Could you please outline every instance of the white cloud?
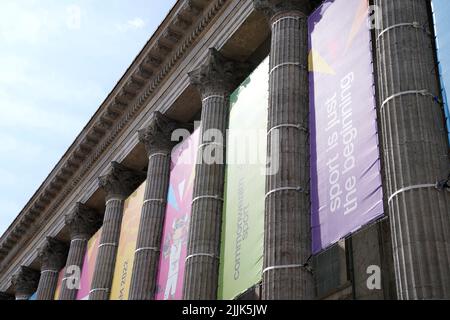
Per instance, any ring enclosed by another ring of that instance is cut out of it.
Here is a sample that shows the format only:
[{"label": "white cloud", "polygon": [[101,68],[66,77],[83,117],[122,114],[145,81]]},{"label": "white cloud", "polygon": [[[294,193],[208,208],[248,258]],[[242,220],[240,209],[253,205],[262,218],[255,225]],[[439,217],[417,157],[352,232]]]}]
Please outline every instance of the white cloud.
[{"label": "white cloud", "polygon": [[128,21],[124,24],[119,24],[117,25],[117,29],[122,32],[125,32],[131,30],[136,30],[144,28],[146,26],[146,22],[141,18],[139,17],[137,17],[133,19]]}]

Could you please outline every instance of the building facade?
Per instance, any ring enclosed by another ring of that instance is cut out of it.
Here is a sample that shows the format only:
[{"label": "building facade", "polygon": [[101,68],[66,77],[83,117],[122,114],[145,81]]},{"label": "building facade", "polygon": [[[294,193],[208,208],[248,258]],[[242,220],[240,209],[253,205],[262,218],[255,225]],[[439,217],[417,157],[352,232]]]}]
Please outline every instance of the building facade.
[{"label": "building facade", "polygon": [[[74,300],[231,299],[271,300],[336,299],[450,299],[450,231],[449,152],[435,38],[431,0],[351,0],[348,9],[362,9],[362,23],[372,18],[375,27],[366,29],[371,39],[367,44],[373,65],[373,78],[382,190],[382,217],[364,224],[314,253],[312,248],[311,195],[311,142],[314,138],[310,109],[312,68],[325,68],[320,58],[311,53],[311,17],[313,13],[325,16],[327,9],[343,1],[268,0],[179,0],[78,137],[0,240],[0,299]],[[224,134],[231,127],[241,129],[256,128],[264,131],[264,156],[277,154],[277,170],[261,176],[253,173],[256,167],[232,166],[225,161],[183,161],[189,149],[197,160],[207,154],[215,159],[237,152]],[[251,200],[241,208],[243,194]],[[232,242],[227,236],[238,233]],[[188,217],[176,215],[183,210]],[[186,139],[179,145],[183,132]],[[221,140],[214,132],[223,133]]]}]

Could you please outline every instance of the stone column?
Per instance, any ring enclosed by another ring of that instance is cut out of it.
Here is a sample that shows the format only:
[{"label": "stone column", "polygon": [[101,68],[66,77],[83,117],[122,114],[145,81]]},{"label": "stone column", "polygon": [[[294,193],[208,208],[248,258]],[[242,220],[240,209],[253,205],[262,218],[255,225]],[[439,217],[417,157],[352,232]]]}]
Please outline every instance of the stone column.
[{"label": "stone column", "polygon": [[35,270],[25,266],[21,266],[19,271],[13,276],[11,281],[14,289],[15,295],[15,300],[27,300],[36,292],[38,285],[40,276],[39,272]]},{"label": "stone column", "polygon": [[64,243],[48,236],[44,244],[38,251],[39,258],[41,262],[41,274],[37,291],[37,300],[54,300],[54,296],[56,291],[59,273],[64,266],[66,262],[68,250],[68,246]]},{"label": "stone column", "polygon": [[397,291],[398,299],[450,299],[450,193],[435,188],[436,182],[447,177],[449,170],[449,161],[443,109],[439,98],[440,92],[430,11],[430,1],[406,0],[375,0],[379,9],[376,17],[381,26],[376,35],[376,49],[380,108],[385,164],[386,185],[387,189]]},{"label": "stone column", "polygon": [[112,162],[110,170],[108,174],[99,178],[99,186],[106,191],[106,206],[101,236],[89,298],[91,300],[108,300],[113,278],[122,221],[125,199],[138,188],[145,178],[145,173],[130,169],[116,162]]},{"label": "stone column", "polygon": [[[192,213],[185,270],[184,290],[183,294],[185,300],[203,300],[216,299],[217,295],[219,257],[220,257],[220,247],[224,184],[225,154],[225,136],[228,123],[229,107],[229,95],[249,71],[247,65],[227,59],[214,49],[210,49],[206,63],[199,68],[189,74],[191,83],[198,88],[201,94],[202,102],[201,129],[200,133],[199,160],[204,159],[196,167],[192,208]],[[208,155],[215,154],[216,160],[203,158],[204,153]]]},{"label": "stone column", "polygon": [[172,142],[172,134],[175,130],[180,128],[191,129],[192,126],[182,125],[165,116],[159,112],[155,112],[149,126],[139,132],[139,140],[145,145],[149,160],[147,175],[147,182],[139,229],[131,282],[130,295],[129,300],[152,300],[155,294],[157,270],[159,262],[162,233],[166,208],[166,203],[170,176],[171,152],[174,146],[178,143],[178,139]]},{"label": "stone column", "polygon": [[81,203],[76,203],[75,208],[65,216],[65,222],[70,231],[71,241],[69,252],[66,265],[65,276],[62,282],[61,291],[59,300],[76,300],[77,293],[79,288],[79,278],[72,279],[71,277],[81,276],[83,264],[88,242],[91,237],[100,227],[102,223],[102,218],[100,214],[94,210]]},{"label": "stone column", "polygon": [[265,232],[263,282],[262,298],[269,300],[283,300],[314,299],[313,277],[307,265],[311,254],[310,208],[309,187],[310,171],[309,158],[309,103],[308,60],[308,34],[307,17],[310,12],[310,1],[304,0],[277,1],[263,0],[253,0],[256,10],[261,10],[269,17],[272,33],[270,60],[268,140],[268,153],[274,161],[278,160],[279,170],[275,174],[268,172],[266,183]]}]

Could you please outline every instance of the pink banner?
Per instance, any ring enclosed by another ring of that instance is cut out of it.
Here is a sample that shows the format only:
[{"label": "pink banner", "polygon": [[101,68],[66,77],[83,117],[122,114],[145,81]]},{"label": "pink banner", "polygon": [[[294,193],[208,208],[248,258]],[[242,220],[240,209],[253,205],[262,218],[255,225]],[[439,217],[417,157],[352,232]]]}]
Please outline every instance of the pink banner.
[{"label": "pink banner", "polygon": [[89,296],[89,293],[91,285],[95,267],[96,260],[98,252],[98,247],[102,230],[101,228],[89,241],[87,251],[85,256],[83,265],[82,270],[80,282],[80,288],[77,295],[77,300],[88,300]]},{"label": "pink banner", "polygon": [[182,300],[185,261],[187,253],[187,246],[193,191],[193,187],[199,137],[199,130],[196,130],[186,141],[175,147],[172,153],[172,162],[165,222],[163,233],[159,271],[157,282],[156,300]]}]

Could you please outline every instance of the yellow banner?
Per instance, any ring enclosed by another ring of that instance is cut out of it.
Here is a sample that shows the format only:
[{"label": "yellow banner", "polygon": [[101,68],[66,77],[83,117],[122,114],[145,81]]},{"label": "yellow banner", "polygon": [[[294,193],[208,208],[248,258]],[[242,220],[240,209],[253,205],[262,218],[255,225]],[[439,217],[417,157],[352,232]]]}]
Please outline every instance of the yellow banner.
[{"label": "yellow banner", "polygon": [[133,268],[135,250],[138,236],[139,226],[144,197],[146,183],[145,182],[125,201],[124,213],[122,223],[120,239],[117,256],[115,270],[111,292],[110,300],[128,300],[129,291],[131,282],[131,276]]},{"label": "yellow banner", "polygon": [[59,300],[60,295],[61,291],[62,282],[65,274],[65,268],[64,268],[60,271],[59,275],[56,289],[55,293],[54,300]]}]

